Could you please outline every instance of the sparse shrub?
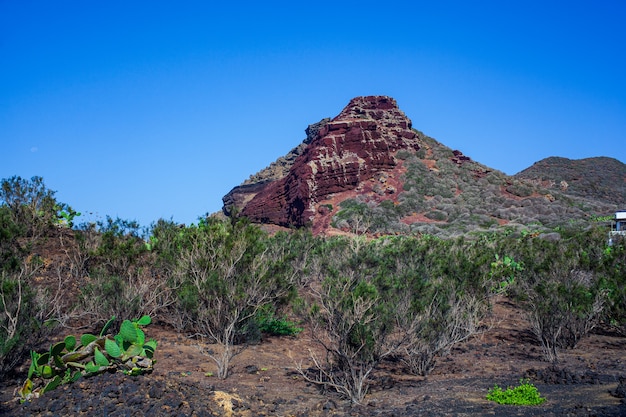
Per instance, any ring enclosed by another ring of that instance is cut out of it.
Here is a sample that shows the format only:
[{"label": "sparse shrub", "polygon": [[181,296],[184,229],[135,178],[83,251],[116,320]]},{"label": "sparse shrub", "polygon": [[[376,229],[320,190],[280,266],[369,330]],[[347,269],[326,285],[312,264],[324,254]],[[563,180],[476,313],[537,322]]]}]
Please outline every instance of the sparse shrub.
[{"label": "sparse shrub", "polygon": [[127,282],[122,277],[101,272],[93,272],[80,289],[80,304],[79,309],[86,315],[90,316],[91,320],[96,323],[100,323],[105,322],[107,316],[126,317],[134,315],[141,310],[141,299],[134,295],[129,291]]},{"label": "sparse shrub", "polygon": [[279,303],[275,305],[277,311],[279,310],[298,295],[298,291],[309,283],[311,276],[310,271],[313,264],[317,261],[313,254],[314,250],[321,243],[321,238],[313,237],[310,230],[298,230],[287,232],[279,232],[264,240],[267,248],[266,253],[269,261],[268,264],[269,269],[267,273],[279,281],[281,286],[288,290],[286,296],[276,300]]},{"label": "sparse shrub", "polygon": [[74,259],[80,260],[87,273],[84,285],[80,289],[80,299],[79,308],[82,313],[91,317],[90,321],[104,323],[110,316],[123,317],[133,317],[145,315],[155,316],[174,303],[175,298],[170,283],[166,278],[157,274],[153,267],[156,263],[156,254],[149,251],[144,240],[140,236],[140,226],[135,222],[107,217],[106,223],[100,223],[98,231],[89,230],[77,232],[79,237],[79,246],[78,253],[74,255]]},{"label": "sparse shrub", "polygon": [[365,280],[355,277],[328,277],[323,283],[321,291],[315,294],[315,302],[307,307],[307,318],[312,329],[312,338],[326,349],[325,361],[312,354],[314,372],[306,372],[299,363],[297,367],[306,380],[335,390],[356,404],[361,403],[367,393],[372,372],[382,359],[394,351],[395,347],[390,338],[393,327],[387,321],[390,306],[382,300],[376,287]]},{"label": "sparse shrub", "polygon": [[63,205],[57,202],[54,197],[55,192],[48,189],[45,185],[42,177],[34,176],[29,181],[18,176],[14,176],[8,179],[3,179],[0,184],[0,202],[9,209],[10,214],[14,223],[24,228],[25,235],[30,238],[37,238],[46,234],[50,228],[57,224],[58,216],[58,208]]},{"label": "sparse shrub", "polygon": [[403,237],[385,237],[368,242],[355,239],[330,239],[321,254],[323,264],[319,273],[325,277],[321,288],[312,288],[313,300],[306,305],[304,316],[312,330],[312,337],[326,350],[326,361],[311,355],[315,372],[308,372],[300,367],[300,372],[309,381],[336,390],[356,404],[362,402],[367,392],[372,373],[384,358],[400,355],[413,372],[424,375],[432,371],[436,356],[448,354],[452,346],[477,333],[488,310],[491,281],[485,263],[486,254],[493,255],[481,245],[461,240],[449,241],[425,235],[422,239]]},{"label": "sparse shrub", "polygon": [[37,342],[40,324],[36,319],[37,313],[37,307],[34,302],[34,294],[29,283],[30,278],[40,265],[37,259],[29,261],[25,260],[17,269],[11,270],[0,269],[0,377],[14,368],[19,362],[32,344]]},{"label": "sparse shrub", "polygon": [[95,254],[97,258],[98,268],[102,270],[105,274],[116,276],[129,276],[135,273],[137,268],[142,260],[142,256],[147,250],[145,242],[141,237],[141,232],[139,224],[135,221],[131,221],[118,218],[113,219],[107,215],[106,222],[98,223],[100,238]]},{"label": "sparse shrub", "polygon": [[217,376],[223,380],[228,376],[231,360],[245,348],[248,337],[247,332],[258,329],[253,320],[259,309],[277,302],[290,294],[289,285],[283,281],[282,277],[268,274],[272,267],[272,260],[266,244],[266,236],[257,226],[253,226],[243,219],[224,222],[214,218],[200,220],[199,225],[184,229],[179,241],[180,249],[176,272],[179,314],[186,327],[193,330],[210,342],[218,345],[218,351],[205,351],[217,366]]},{"label": "sparse shrub", "polygon": [[[602,261],[602,273],[603,277],[602,282],[608,293],[608,301],[604,317],[604,321],[623,335],[626,335],[626,248],[625,239],[615,240],[612,246],[603,246]],[[602,246],[601,242],[598,246]]]},{"label": "sparse shrub", "polygon": [[551,362],[557,362],[559,358],[558,353],[560,349],[572,348],[598,324],[607,301],[608,292],[594,269],[598,260],[589,257],[585,247],[575,240],[553,242],[538,238],[534,239],[527,237],[520,242],[518,248],[525,252],[524,271],[520,273],[520,278],[512,288],[512,293],[526,311],[531,324],[531,328],[541,345],[546,359]]},{"label": "sparse shrub", "polygon": [[[426,237],[421,239],[400,239],[402,245],[397,253],[387,252],[385,256],[391,258],[396,265],[400,282],[404,283],[403,293],[410,298],[411,308],[401,308],[402,313],[401,326],[409,333],[409,339],[402,347],[402,359],[413,373],[426,376],[435,366],[437,357],[448,354],[454,345],[465,340],[479,332],[490,305],[490,298],[493,293],[490,289],[492,281],[484,264],[484,260],[491,252],[488,245],[481,242],[466,241],[462,239],[446,240]],[[403,305],[406,301],[397,304]]]},{"label": "sparse shrub", "polygon": [[543,276],[544,282],[538,283],[529,293],[530,317],[533,332],[540,340],[547,359],[553,362],[558,362],[558,349],[573,348],[597,323],[605,303],[605,293],[593,288],[595,278],[592,273],[578,270],[568,272],[555,272],[547,276]]},{"label": "sparse shrub", "polygon": [[401,160],[405,160],[411,157],[412,155],[412,153],[405,149],[402,149],[398,151],[397,150],[396,157],[397,158]]},{"label": "sparse shrub", "polygon": [[507,187],[506,188],[507,191],[512,194],[519,197],[527,197],[533,194],[533,188],[525,184],[520,182],[515,182],[517,183],[512,184]]},{"label": "sparse shrub", "polygon": [[447,219],[447,215],[445,212],[438,210],[431,210],[425,214],[425,217],[437,221],[444,221]]},{"label": "sparse shrub", "polygon": [[366,202],[359,201],[356,199],[348,199],[340,203],[340,209],[333,218],[333,223],[336,227],[340,227],[345,224],[353,233],[362,234],[369,232],[372,224],[372,213],[371,209]]},{"label": "sparse shrub", "polygon": [[68,207],[55,200],[53,191],[47,189],[41,177],[34,177],[28,180],[15,176],[9,179],[2,179],[0,190],[0,375],[10,372],[32,345],[37,343],[49,327],[42,325],[46,311],[50,311],[52,300],[47,298],[44,293],[33,285],[33,276],[42,266],[42,259],[31,251],[41,243],[41,238],[50,236],[58,222],[57,212],[60,207]]},{"label": "sparse shrub", "polygon": [[[412,319],[409,328],[409,339],[402,347],[402,355],[401,359],[415,375],[427,376],[435,367],[437,357],[447,355],[453,346],[465,340],[479,332],[479,327],[485,312],[485,305],[475,298],[470,296],[460,296],[454,289],[450,290],[447,286],[453,283],[446,279],[445,284],[441,283],[437,284],[435,292],[431,302],[427,305],[416,315],[409,315]],[[441,289],[444,294],[438,294]],[[427,292],[432,295],[432,290]],[[448,291],[443,290],[446,286]]]},{"label": "sparse shrub", "polygon": [[74,240],[74,244],[69,246],[65,251],[67,256],[70,270],[69,272],[73,279],[80,279],[89,275],[90,271],[97,263],[95,258],[97,254],[97,249],[101,242],[101,235],[96,228],[94,223],[82,224],[73,232]]},{"label": "sparse shrub", "polygon": [[39,324],[36,320],[37,312],[37,307],[34,302],[34,292],[30,286],[30,277],[42,266],[39,257],[27,257],[28,251],[21,244],[25,235],[25,228],[18,224],[15,217],[8,206],[2,204],[0,208],[0,377],[11,371],[17,364],[28,350],[28,346],[35,342],[37,331]]},{"label": "sparse shrub", "polygon": [[24,236],[25,231],[21,224],[16,223],[8,207],[4,205],[0,205],[0,269],[8,271],[18,269],[22,258],[26,255],[27,251],[20,243],[20,239]]},{"label": "sparse shrub", "polygon": [[323,360],[311,352],[313,367],[311,371],[303,369],[302,363],[296,364],[302,376],[307,380],[318,385],[335,390],[356,404],[361,403],[367,393],[371,375],[382,359],[393,353],[402,341],[396,337],[393,316],[396,307],[388,296],[387,290],[377,283],[373,262],[378,256],[373,245],[369,244],[357,237],[353,239],[345,238],[333,238],[325,242],[318,253],[321,263],[317,273],[325,277],[320,287],[315,286],[310,289],[312,299],[304,303],[300,313],[309,324],[312,337],[326,352]]}]

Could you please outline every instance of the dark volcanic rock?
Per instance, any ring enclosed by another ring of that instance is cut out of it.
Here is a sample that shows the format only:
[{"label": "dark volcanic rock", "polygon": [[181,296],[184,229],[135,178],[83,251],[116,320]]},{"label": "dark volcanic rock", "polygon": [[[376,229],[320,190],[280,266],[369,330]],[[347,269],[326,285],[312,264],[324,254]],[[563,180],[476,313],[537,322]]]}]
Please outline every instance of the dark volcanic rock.
[{"label": "dark volcanic rock", "polygon": [[260,191],[266,186],[268,181],[262,181],[248,184],[243,184],[232,189],[227,195],[223,197],[223,213],[230,217],[233,213],[233,208],[239,208],[243,207]]},{"label": "dark volcanic rock", "polygon": [[225,197],[225,203],[235,204],[243,215],[258,223],[267,223],[285,226],[302,226],[311,222],[316,212],[316,203],[331,194],[354,189],[380,171],[392,169],[396,166],[395,152],[401,149],[410,149],[416,152],[420,147],[417,135],[411,128],[411,122],[398,107],[395,99],[385,96],[355,97],[340,114],[329,122],[311,126],[307,131],[310,142],[294,162],[286,176],[277,180],[266,182],[254,189],[254,196],[249,199],[235,197],[240,190],[236,188]]}]

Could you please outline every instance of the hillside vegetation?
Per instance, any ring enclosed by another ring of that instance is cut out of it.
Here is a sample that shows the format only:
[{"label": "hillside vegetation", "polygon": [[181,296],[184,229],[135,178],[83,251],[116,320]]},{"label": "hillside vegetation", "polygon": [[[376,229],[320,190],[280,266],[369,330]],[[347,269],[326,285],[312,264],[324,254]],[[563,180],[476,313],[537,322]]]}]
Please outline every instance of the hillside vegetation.
[{"label": "hillside vegetation", "polygon": [[590,200],[602,201],[616,204],[623,208],[626,204],[626,165],[614,158],[602,157],[587,158],[579,160],[575,160],[559,157],[550,157],[537,162],[514,176],[520,179],[539,180],[548,187],[558,189],[565,193]]},{"label": "hillside vegetation", "polygon": [[[626,336],[626,250],[622,242],[608,248],[605,225],[591,220],[559,225],[542,237],[524,222],[540,218],[545,229],[564,213],[540,208],[539,203],[511,207],[500,215],[516,227],[492,227],[499,223],[481,211],[485,204],[498,204],[505,176],[471,161],[457,166],[438,155],[450,151],[431,141],[422,155],[403,155],[407,187],[397,203],[373,207],[358,198],[344,205],[334,221],[355,227],[356,215],[374,231],[397,225],[417,207],[433,220],[459,225],[453,237],[443,238],[430,233],[428,227],[393,229],[420,233],[403,235],[315,237],[306,230],[269,234],[242,218],[223,220],[205,215],[195,225],[181,226],[161,219],[144,229],[132,221],[108,218],[99,224],[74,224],[80,216],[67,205],[57,201],[38,176],[28,181],[18,177],[3,180],[0,198],[0,254],[1,266],[0,301],[0,372],[4,378],[15,374],[32,349],[70,329],[99,329],[114,316],[110,331],[115,334],[123,320],[149,316],[154,321],[214,346],[204,354],[215,364],[217,378],[228,379],[238,355],[265,334],[297,334],[306,327],[322,356],[311,354],[312,367],[298,367],[301,378],[357,405],[366,400],[373,372],[389,361],[405,363],[407,372],[425,376],[434,370],[440,358],[452,354],[454,346],[481,332],[489,332],[488,319],[495,297],[506,297],[523,309],[546,363],[557,363],[563,351],[574,347],[600,324]],[[566,197],[562,197],[565,213],[585,211],[586,204]],[[534,192],[521,182],[510,182],[506,192],[527,196]],[[423,160],[437,158],[437,168],[427,167]],[[455,181],[447,182],[442,176],[445,170]],[[464,226],[473,233],[459,235]]]},{"label": "hillside vegetation", "polygon": [[[568,193],[548,182],[537,180],[530,171],[526,176],[512,177],[474,161],[418,131],[423,148],[417,152],[399,151],[395,157],[403,161],[398,183],[400,188],[393,198],[382,198],[376,194],[359,194],[342,201],[331,222],[334,227],[355,232],[384,233],[423,233],[441,236],[457,236],[472,232],[484,232],[490,230],[506,229],[513,232],[528,230],[535,232],[550,232],[553,228],[564,227],[584,228],[592,218],[608,215],[615,211],[617,198],[607,199],[581,190],[577,194]],[[609,182],[616,179],[612,178],[603,182],[609,196]],[[612,188],[613,195],[623,193],[618,186]]]}]

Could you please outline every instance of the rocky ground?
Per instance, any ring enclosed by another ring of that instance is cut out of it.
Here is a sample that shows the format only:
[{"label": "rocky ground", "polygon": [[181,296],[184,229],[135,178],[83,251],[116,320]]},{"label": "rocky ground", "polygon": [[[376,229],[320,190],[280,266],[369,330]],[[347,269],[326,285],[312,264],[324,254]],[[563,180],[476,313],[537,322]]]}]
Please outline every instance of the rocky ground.
[{"label": "rocky ground", "polygon": [[[273,416],[440,416],[444,415],[541,416],[626,416],[626,338],[606,332],[597,332],[582,341],[577,348],[563,353],[561,362],[554,367],[543,361],[541,351],[531,335],[521,312],[504,298],[494,306],[493,329],[457,346],[450,356],[440,359],[434,371],[427,378],[409,375],[400,363],[387,362],[374,376],[370,391],[363,405],[353,406],[333,392],[322,392],[315,386],[309,384],[296,372],[294,364],[300,361],[307,365],[309,348],[314,346],[306,332],[294,337],[267,337],[259,344],[250,347],[234,359],[232,374],[227,380],[220,380],[206,374],[215,371],[214,365],[203,351],[210,348],[165,328],[153,325],[146,328],[147,335],[160,341],[155,356],[158,361],[152,374],[132,377],[120,373],[104,374],[61,387],[37,399],[20,405],[13,394],[21,382],[19,378],[5,382],[1,392],[0,415],[23,416]],[[529,378],[547,400],[543,405],[530,407],[498,405],[485,399],[487,391],[496,384],[503,387],[518,384],[521,378]]]}]

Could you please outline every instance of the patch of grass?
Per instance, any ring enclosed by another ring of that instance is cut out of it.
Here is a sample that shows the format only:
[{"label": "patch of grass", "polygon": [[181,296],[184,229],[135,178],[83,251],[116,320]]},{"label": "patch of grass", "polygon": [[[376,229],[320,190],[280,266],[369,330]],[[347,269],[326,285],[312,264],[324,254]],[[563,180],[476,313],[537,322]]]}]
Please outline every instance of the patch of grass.
[{"label": "patch of grass", "polygon": [[541,397],[537,389],[530,381],[521,379],[518,387],[510,387],[504,390],[497,385],[490,389],[486,397],[488,400],[493,401],[499,404],[510,405],[539,405],[545,402],[546,399]]}]

